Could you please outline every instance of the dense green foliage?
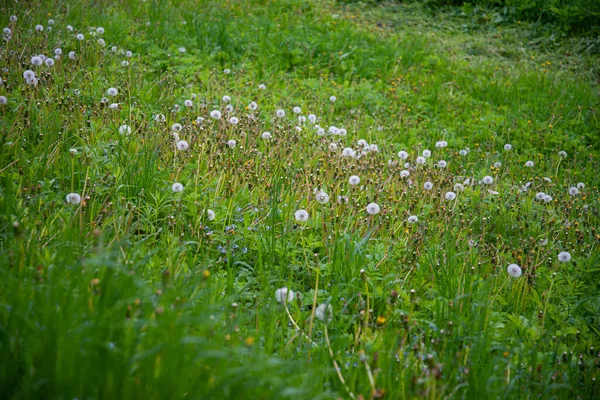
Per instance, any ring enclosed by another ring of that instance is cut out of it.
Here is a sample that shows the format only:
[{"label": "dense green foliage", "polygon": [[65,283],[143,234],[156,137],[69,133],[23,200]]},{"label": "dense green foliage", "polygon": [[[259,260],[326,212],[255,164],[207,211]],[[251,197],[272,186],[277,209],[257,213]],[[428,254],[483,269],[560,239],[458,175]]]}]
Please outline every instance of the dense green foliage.
[{"label": "dense green foliage", "polygon": [[[447,6],[460,7],[460,11],[472,14],[475,8],[482,7],[488,10],[496,10],[493,17],[496,22],[510,20],[514,22],[518,20],[534,22],[544,24],[550,24],[562,32],[589,35],[600,34],[600,2],[596,0],[468,0],[404,0],[410,2],[416,2],[434,8]],[[341,0],[347,3],[356,0]],[[387,1],[376,0],[375,3]]]},{"label": "dense green foliage", "polygon": [[363,5],[301,0],[145,1],[44,0],[32,7],[2,3],[0,18],[5,38],[1,48],[0,110],[0,397],[13,399],[224,398],[539,398],[592,399],[600,390],[599,178],[598,57],[576,49],[570,42],[531,42],[529,23],[501,25],[441,14],[433,19],[420,4]]}]

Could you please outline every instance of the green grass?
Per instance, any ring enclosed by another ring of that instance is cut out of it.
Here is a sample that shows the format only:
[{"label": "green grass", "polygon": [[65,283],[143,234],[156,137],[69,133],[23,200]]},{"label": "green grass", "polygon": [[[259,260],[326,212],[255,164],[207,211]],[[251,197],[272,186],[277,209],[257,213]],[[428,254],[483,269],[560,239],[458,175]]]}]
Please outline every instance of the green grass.
[{"label": "green grass", "polygon": [[[0,20],[13,31],[11,39],[3,43],[0,94],[9,100],[0,112],[0,394],[9,399],[224,398],[466,398],[594,398],[600,376],[599,185],[598,57],[584,52],[575,38],[553,41],[536,35],[537,24],[496,22],[475,16],[431,12],[416,4],[340,4],[328,1],[79,1],[39,2],[38,7],[3,5]],[[345,128],[348,135],[319,135],[311,122],[299,123],[291,108],[301,106],[301,115],[317,114],[319,126]],[[53,67],[30,65],[34,54],[52,55],[58,46],[64,51]],[[342,149],[363,150],[360,139],[379,147],[359,158],[341,157]],[[177,136],[189,143],[189,150],[178,151],[171,127],[177,122],[184,126]],[[284,286],[296,293],[287,305],[276,301],[276,290]],[[317,306],[330,303],[334,313],[327,324],[318,318]],[[407,150],[410,176],[402,179],[398,151]],[[23,71],[33,69],[40,80],[36,87],[25,83]],[[34,27],[54,18],[53,30],[35,34]],[[520,264],[524,275],[511,279],[506,266]],[[424,166],[414,164],[425,148],[433,153]],[[330,195],[329,203],[319,204],[316,193],[320,188]],[[306,223],[293,218],[299,208],[310,214]],[[365,207],[375,201],[382,211],[370,216]],[[81,204],[64,201],[68,193],[80,194]],[[551,203],[534,199],[542,191],[553,197]],[[231,96],[232,114],[225,112],[224,95]],[[585,185],[576,196],[567,191],[581,181]],[[565,264],[556,258],[562,250],[572,254]],[[218,122],[208,115],[217,108],[224,114]],[[106,32],[95,36],[89,28],[102,26]],[[171,190],[175,181],[185,186],[181,193]],[[360,176],[360,185],[349,185],[351,175]],[[447,191],[456,191],[456,200],[445,201]],[[495,180],[490,186],[480,182],[487,174]],[[106,95],[110,86],[119,89],[116,97]],[[121,125],[129,125],[131,134],[120,134]],[[277,109],[285,109],[285,118],[274,117]],[[236,126],[226,121],[232,115],[240,119]],[[448,167],[434,167],[442,159]]]}]

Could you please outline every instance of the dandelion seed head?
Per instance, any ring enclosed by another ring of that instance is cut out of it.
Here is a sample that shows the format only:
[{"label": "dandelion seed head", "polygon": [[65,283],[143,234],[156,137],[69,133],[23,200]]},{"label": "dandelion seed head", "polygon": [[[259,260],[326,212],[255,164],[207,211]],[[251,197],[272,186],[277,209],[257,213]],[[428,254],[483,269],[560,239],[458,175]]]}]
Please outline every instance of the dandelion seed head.
[{"label": "dandelion seed head", "polygon": [[208,221],[212,221],[214,220],[216,216],[215,212],[211,209],[207,209],[206,213]]},{"label": "dandelion seed head", "polygon": [[294,217],[296,221],[303,222],[307,221],[309,217],[309,215],[307,211],[303,209],[299,209],[301,210],[297,210],[294,214]]},{"label": "dandelion seed head", "polygon": [[563,251],[558,254],[558,260],[563,263],[569,262],[571,260],[571,256],[569,252]]},{"label": "dandelion seed head", "polygon": [[284,287],[276,290],[275,295],[277,302],[282,303],[287,303],[293,301],[295,294],[294,292],[286,287]]},{"label": "dandelion seed head", "polygon": [[68,193],[66,197],[66,202],[70,204],[76,205],[80,204],[81,200],[81,196],[79,194],[75,193]]},{"label": "dandelion seed head", "polygon": [[317,202],[321,204],[325,204],[329,202],[330,197],[327,193],[322,190],[316,194],[316,198]]},{"label": "dandelion seed head", "polygon": [[434,186],[432,182],[426,181],[428,182],[425,182],[423,186],[425,190],[431,190],[433,187]]},{"label": "dandelion seed head", "polygon": [[358,185],[360,182],[360,177],[356,175],[352,175],[349,179],[349,184],[355,186],[353,185]]},{"label": "dandelion seed head", "polygon": [[347,157],[353,157],[355,153],[355,152],[352,148],[348,147],[345,147],[342,152],[342,156]]},{"label": "dandelion seed head", "polygon": [[520,277],[522,274],[522,269],[516,264],[509,264],[507,268],[507,272],[511,277],[516,278]]},{"label": "dandelion seed head", "polygon": [[187,141],[183,140],[179,140],[176,145],[177,149],[181,151],[184,151],[188,149],[189,147],[189,145]]},{"label": "dandelion seed head", "polygon": [[482,180],[483,183],[487,185],[491,185],[494,181],[493,177],[489,176],[484,176]]},{"label": "dandelion seed head", "polygon": [[184,188],[184,187],[181,183],[177,182],[172,184],[172,191],[175,193],[182,192]]},{"label": "dandelion seed head", "polygon": [[131,132],[131,127],[127,125],[121,125],[119,128],[119,133],[122,135],[129,135]]},{"label": "dandelion seed head", "polygon": [[373,203],[369,203],[366,207],[366,210],[368,214],[373,215],[378,214],[380,211],[380,207],[377,203],[371,202]]},{"label": "dandelion seed head", "polygon": [[210,112],[210,117],[216,120],[217,120],[221,119],[222,115],[220,111],[216,110],[214,110]]},{"label": "dandelion seed head", "polygon": [[455,199],[456,198],[456,194],[454,192],[450,191],[445,194],[445,199],[449,201],[451,201]]},{"label": "dandelion seed head", "polygon": [[316,317],[321,321],[327,324],[332,320],[333,316],[333,309],[331,305],[329,304],[321,304],[316,308],[315,313]]},{"label": "dandelion seed head", "polygon": [[535,196],[536,200],[540,201],[544,200],[544,196],[547,195],[543,192],[537,192]]}]

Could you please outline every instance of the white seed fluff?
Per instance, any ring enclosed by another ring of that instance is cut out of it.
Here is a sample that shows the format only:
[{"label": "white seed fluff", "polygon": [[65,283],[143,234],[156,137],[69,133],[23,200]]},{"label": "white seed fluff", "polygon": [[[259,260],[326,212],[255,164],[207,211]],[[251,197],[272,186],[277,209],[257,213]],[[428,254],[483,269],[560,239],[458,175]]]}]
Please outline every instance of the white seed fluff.
[{"label": "white seed fluff", "polygon": [[360,177],[354,175],[350,177],[349,180],[350,185],[358,185],[360,182]]},{"label": "white seed fluff", "polygon": [[187,141],[183,140],[179,140],[176,145],[177,149],[181,151],[184,151],[188,149],[189,147],[189,145]]},{"label": "white seed fluff", "polygon": [[520,277],[522,274],[522,269],[516,264],[509,264],[507,268],[507,272],[511,277],[516,278]]},{"label": "white seed fluff", "polygon": [[69,193],[66,197],[66,201],[67,203],[75,205],[80,204],[81,200],[81,196],[79,194],[75,193]]},{"label": "white seed fluff", "polygon": [[445,194],[445,196],[446,200],[451,201],[455,199],[456,198],[456,194],[454,192],[450,191]]},{"label": "white seed fluff", "polygon": [[294,296],[294,292],[286,287],[284,287],[276,290],[275,295],[276,300],[280,303],[285,303],[290,302],[293,300]]},{"label": "white seed fluff", "polygon": [[303,209],[302,209],[295,211],[294,216],[296,221],[303,222],[307,221],[309,217],[309,215],[307,211]]},{"label": "white seed fluff", "polygon": [[366,206],[366,210],[368,214],[373,215],[378,214],[380,211],[380,206],[376,203],[370,203]]},{"label": "white seed fluff", "polygon": [[558,254],[558,260],[561,262],[565,263],[570,261],[571,260],[571,256],[569,252],[563,251]]}]

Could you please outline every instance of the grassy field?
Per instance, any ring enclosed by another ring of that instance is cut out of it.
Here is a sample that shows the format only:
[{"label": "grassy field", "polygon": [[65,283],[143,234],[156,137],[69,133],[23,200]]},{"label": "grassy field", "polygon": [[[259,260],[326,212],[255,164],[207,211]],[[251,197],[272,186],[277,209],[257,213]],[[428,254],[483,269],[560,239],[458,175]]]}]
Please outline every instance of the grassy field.
[{"label": "grassy field", "polygon": [[598,58],[582,38],[555,38],[542,25],[503,21],[480,10],[431,11],[417,4],[369,4],[295,0],[147,1],[40,0],[34,3],[6,1],[0,7],[4,39],[0,49],[0,393],[2,399],[205,399],[209,398],[392,399],[592,399],[600,393],[599,119]]}]

